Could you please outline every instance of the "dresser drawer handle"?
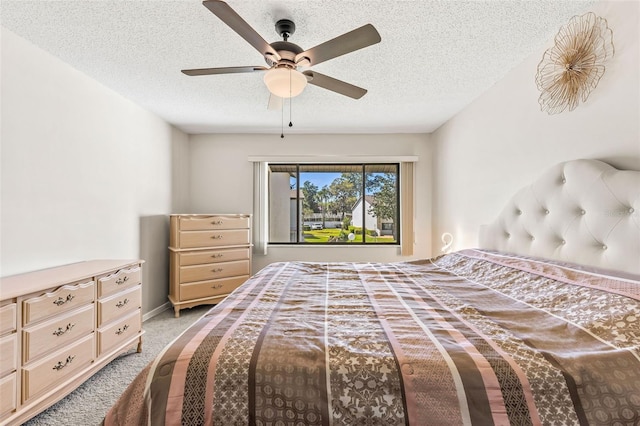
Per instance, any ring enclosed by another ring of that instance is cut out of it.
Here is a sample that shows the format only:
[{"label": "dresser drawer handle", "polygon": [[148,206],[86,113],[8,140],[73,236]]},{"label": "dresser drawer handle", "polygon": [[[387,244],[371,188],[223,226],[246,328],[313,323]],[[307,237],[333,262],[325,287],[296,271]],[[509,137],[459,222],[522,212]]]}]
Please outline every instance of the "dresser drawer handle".
[{"label": "dresser drawer handle", "polygon": [[219,258],[224,257],[224,254],[218,253],[219,254],[215,254],[210,257],[214,258]]},{"label": "dresser drawer handle", "polygon": [[213,225],[219,225],[223,224],[223,221],[221,220],[217,220],[210,223]]},{"label": "dresser drawer handle", "polygon": [[224,271],[223,270],[223,268],[214,268],[216,269],[212,269],[212,272],[216,273]]},{"label": "dresser drawer handle", "polygon": [[125,276],[125,277],[117,279],[116,282],[117,285],[119,285],[123,284],[128,281],[129,277],[130,276]]},{"label": "dresser drawer handle", "polygon": [[223,238],[223,235],[216,235],[211,237],[213,239],[219,240]]},{"label": "dresser drawer handle", "polygon": [[210,287],[213,289],[218,289],[223,287],[223,284],[216,284]]},{"label": "dresser drawer handle", "polygon": [[52,303],[58,306],[64,305],[66,303],[71,301],[76,297],[71,294],[70,294],[68,295],[67,295],[66,299],[62,297],[59,297]]},{"label": "dresser drawer handle", "polygon": [[75,327],[75,323],[69,323],[64,330],[62,327],[60,327],[52,333],[53,335],[60,336],[68,332]]},{"label": "dresser drawer handle", "polygon": [[60,370],[64,368],[74,360],[75,356],[70,356],[72,355],[68,356],[65,362],[59,361],[58,362],[52,369],[59,371]]},{"label": "dresser drawer handle", "polygon": [[121,308],[128,304],[130,300],[126,298],[125,297],[124,301],[120,301],[115,305],[117,308]]},{"label": "dresser drawer handle", "polygon": [[116,335],[120,335],[124,333],[129,327],[129,325],[125,325],[121,328],[118,328],[115,332]]}]

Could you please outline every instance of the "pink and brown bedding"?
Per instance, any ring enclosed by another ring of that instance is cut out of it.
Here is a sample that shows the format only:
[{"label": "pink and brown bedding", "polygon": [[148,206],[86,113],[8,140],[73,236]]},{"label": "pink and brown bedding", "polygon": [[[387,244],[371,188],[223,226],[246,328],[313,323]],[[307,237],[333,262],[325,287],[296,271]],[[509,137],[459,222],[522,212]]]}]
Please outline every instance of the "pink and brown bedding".
[{"label": "pink and brown bedding", "polygon": [[640,283],[637,276],[594,270],[570,264],[483,250],[468,249],[421,261],[394,263],[333,263],[285,262],[268,265],[192,325],[139,374],[104,419],[104,425],[509,425],[640,425]]}]

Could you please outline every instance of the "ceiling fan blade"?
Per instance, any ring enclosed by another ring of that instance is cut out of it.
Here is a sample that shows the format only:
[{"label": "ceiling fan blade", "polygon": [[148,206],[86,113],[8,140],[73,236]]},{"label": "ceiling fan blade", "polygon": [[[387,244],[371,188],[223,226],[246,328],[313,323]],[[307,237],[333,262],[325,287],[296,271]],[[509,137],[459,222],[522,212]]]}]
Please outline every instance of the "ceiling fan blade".
[{"label": "ceiling fan blade", "polygon": [[280,110],[282,107],[283,102],[283,98],[277,96],[270,93],[267,110]]},{"label": "ceiling fan blade", "polygon": [[367,24],[363,26],[307,50],[296,55],[295,62],[299,63],[305,59],[309,61],[309,66],[313,66],[325,61],[369,46],[381,42],[381,36],[372,24]]},{"label": "ceiling fan blade", "polygon": [[330,90],[335,92],[355,99],[359,99],[367,93],[367,90],[322,74],[309,70],[302,73],[307,77],[308,83],[320,87]]},{"label": "ceiling fan blade", "polygon": [[250,44],[264,56],[269,58],[276,62],[281,59],[278,53],[245,21],[225,2],[220,0],[206,0],[202,3],[207,8]]},{"label": "ceiling fan blade", "polygon": [[264,71],[270,68],[259,66],[242,66],[240,67],[230,67],[210,68],[194,69],[182,70],[182,74],[183,73],[189,76],[211,75],[218,74],[246,73],[258,71]]}]

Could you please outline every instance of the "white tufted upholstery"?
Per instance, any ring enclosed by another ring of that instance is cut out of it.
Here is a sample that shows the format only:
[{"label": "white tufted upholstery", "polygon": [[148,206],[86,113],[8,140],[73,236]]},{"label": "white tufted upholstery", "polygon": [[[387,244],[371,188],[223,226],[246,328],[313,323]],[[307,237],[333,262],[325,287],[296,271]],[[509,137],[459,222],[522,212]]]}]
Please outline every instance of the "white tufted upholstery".
[{"label": "white tufted upholstery", "polygon": [[547,171],[534,183],[522,189],[512,198],[496,220],[491,224],[482,227],[480,234],[480,247],[504,252],[527,255],[640,274],[640,171],[620,171],[607,164],[597,160],[576,160],[558,164]]}]

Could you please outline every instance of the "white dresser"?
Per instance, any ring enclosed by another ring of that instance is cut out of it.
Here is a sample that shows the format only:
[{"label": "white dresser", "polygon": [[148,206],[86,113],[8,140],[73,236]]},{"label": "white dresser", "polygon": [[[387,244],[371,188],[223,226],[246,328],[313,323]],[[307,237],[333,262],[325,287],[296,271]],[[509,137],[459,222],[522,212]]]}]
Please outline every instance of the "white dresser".
[{"label": "white dresser", "polygon": [[241,214],[235,215],[170,215],[170,290],[169,299],[174,307],[176,317],[178,317],[180,309],[206,304],[216,304],[241,284],[248,279],[251,273],[251,216]]},{"label": "white dresser", "polygon": [[0,284],[0,424],[20,424],[64,397],[97,371],[120,354],[134,348],[140,353],[143,333],[141,308],[142,260],[93,260],[2,278]]}]

